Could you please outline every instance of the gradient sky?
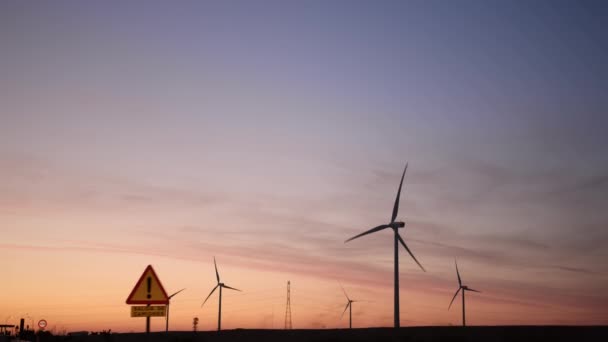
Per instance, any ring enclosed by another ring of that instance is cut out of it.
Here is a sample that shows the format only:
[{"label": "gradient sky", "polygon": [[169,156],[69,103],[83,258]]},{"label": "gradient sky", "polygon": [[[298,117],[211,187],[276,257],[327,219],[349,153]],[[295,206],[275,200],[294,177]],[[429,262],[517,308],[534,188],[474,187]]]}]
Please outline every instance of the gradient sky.
[{"label": "gradient sky", "polygon": [[[393,326],[392,234],[385,231],[344,244],[344,239],[389,220],[402,168],[409,161],[399,218],[407,223],[402,235],[428,272],[423,273],[401,249],[401,322],[403,326],[460,324],[460,303],[446,310],[457,285],[453,259],[457,257],[465,283],[484,292],[467,296],[467,322],[474,325],[517,324],[608,324],[608,62],[607,2],[603,1],[289,1],[45,2],[1,1],[0,10],[0,325],[24,316],[28,325],[44,317],[52,330],[144,331],[144,319],[130,318],[126,298],[147,265],[152,264],[168,292],[188,288],[171,302],[172,329],[190,330],[193,316],[199,317],[201,331],[216,328],[217,296],[199,307],[215,283],[212,258],[216,255],[222,280],[243,293],[224,291],[223,328],[268,328],[284,326],[286,280],[291,280],[293,326],[297,328],[348,327],[348,320],[339,318],[346,302],[340,282],[354,299],[353,326]],[[154,318],[151,329],[164,330],[164,319]]]}]

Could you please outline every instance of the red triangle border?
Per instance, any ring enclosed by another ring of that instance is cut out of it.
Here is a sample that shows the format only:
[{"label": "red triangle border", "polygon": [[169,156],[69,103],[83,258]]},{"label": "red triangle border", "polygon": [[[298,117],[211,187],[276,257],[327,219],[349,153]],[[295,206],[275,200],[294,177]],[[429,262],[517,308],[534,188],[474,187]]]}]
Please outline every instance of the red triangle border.
[{"label": "red triangle border", "polygon": [[[169,302],[168,296],[160,280],[152,267],[152,265],[148,265],[144,271],[128,297],[125,304],[168,304]],[[162,292],[167,300],[132,300],[136,290],[143,282],[146,274],[150,270],[153,276],[157,281]]]}]

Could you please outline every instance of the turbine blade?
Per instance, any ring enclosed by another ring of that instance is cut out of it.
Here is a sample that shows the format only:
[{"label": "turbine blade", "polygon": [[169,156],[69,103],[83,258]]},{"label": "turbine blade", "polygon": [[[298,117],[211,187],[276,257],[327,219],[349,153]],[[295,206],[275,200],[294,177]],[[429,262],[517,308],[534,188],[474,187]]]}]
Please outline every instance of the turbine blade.
[{"label": "turbine blade", "polygon": [[203,306],[209,298],[219,286],[219,284],[215,286],[212,290],[208,296],[204,301],[201,306],[202,309]]},{"label": "turbine blade", "polygon": [[225,285],[223,285],[223,287],[229,289],[237,291],[242,292],[241,290]]},{"label": "turbine blade", "polygon": [[216,275],[217,281],[219,284],[220,280],[219,273],[218,273],[216,261],[214,256],[214,263]]},{"label": "turbine blade", "polygon": [[398,240],[400,241],[403,246],[411,256],[421,269],[425,272],[427,271],[424,268],[418,261],[408,247],[404,241],[398,233],[396,233],[397,235]]},{"label": "turbine blade", "polygon": [[341,284],[340,285],[348,301],[349,300],[350,302],[350,299],[347,294],[345,290]]},{"label": "turbine blade", "polygon": [[476,292],[481,293],[481,291],[476,290],[469,288],[468,288],[465,290]]},{"label": "turbine blade", "polygon": [[459,285],[460,286],[462,286],[461,277],[460,279],[459,271],[457,265],[456,259],[455,258],[455,263],[457,274]]},{"label": "turbine blade", "polygon": [[400,195],[402,187],[404,176],[406,172],[408,165],[408,163],[406,163],[402,176],[398,191],[394,205],[393,211],[392,214],[391,223],[394,222],[397,216],[399,207]]},{"label": "turbine blade", "polygon": [[376,232],[390,227],[389,225],[380,225],[365,232],[350,238],[351,239],[346,240],[345,243],[360,237],[362,236]]},{"label": "turbine blade", "polygon": [[348,308],[350,304],[350,301],[349,301],[346,306],[341,316],[341,319]]},{"label": "turbine blade", "polygon": [[184,288],[174,293],[168,297],[170,299],[176,295],[186,289]]},{"label": "turbine blade", "polygon": [[449,305],[448,310],[452,307],[451,306],[453,303],[458,294],[461,289],[460,286],[459,288],[456,292]]}]

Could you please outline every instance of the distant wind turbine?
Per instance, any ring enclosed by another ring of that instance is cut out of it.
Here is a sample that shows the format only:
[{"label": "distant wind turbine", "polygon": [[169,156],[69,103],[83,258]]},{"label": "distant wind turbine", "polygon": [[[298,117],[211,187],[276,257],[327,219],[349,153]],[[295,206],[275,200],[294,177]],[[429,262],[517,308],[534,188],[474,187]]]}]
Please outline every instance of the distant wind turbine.
[{"label": "distant wind turbine", "polygon": [[476,290],[472,289],[467,286],[463,285],[462,284],[457,265],[456,261],[455,259],[455,263],[457,274],[458,279],[459,287],[454,296],[448,308],[448,310],[450,309],[452,304],[454,301],[460,290],[462,290],[462,325],[466,327],[465,314],[465,292],[468,291],[478,292],[481,293],[481,291]]},{"label": "distant wind turbine", "polygon": [[166,311],[166,332],[168,332],[169,324],[169,314],[170,302],[171,298],[178,294],[184,290],[186,289],[184,288],[174,293],[168,297],[169,303],[167,303]]},{"label": "distant wind turbine", "polygon": [[341,286],[346,297],[348,301],[346,306],[342,314],[341,319],[348,308],[349,310],[349,328],[352,329],[352,303],[353,303],[358,301],[352,300],[350,299],[347,294],[343,287]]},{"label": "distant wind turbine", "polygon": [[395,328],[399,328],[400,324],[399,305],[399,273],[398,250],[398,242],[400,242],[406,250],[422,270],[426,272],[425,270],[415,257],[399,234],[397,229],[405,227],[405,222],[395,221],[398,213],[400,197],[404,176],[409,165],[406,163],[402,176],[395,202],[390,223],[378,226],[351,238],[345,241],[345,243],[365,235],[369,234],[388,228],[392,228],[394,232],[394,324]]},{"label": "distant wind turbine", "polygon": [[222,330],[221,329],[221,319],[222,297],[222,288],[225,288],[237,291],[242,291],[237,289],[224,284],[224,283],[220,282],[220,277],[217,268],[215,257],[214,258],[214,263],[217,281],[217,284],[212,290],[201,306],[201,309],[205,303],[217,288],[219,287],[219,301],[218,322],[218,331]]}]

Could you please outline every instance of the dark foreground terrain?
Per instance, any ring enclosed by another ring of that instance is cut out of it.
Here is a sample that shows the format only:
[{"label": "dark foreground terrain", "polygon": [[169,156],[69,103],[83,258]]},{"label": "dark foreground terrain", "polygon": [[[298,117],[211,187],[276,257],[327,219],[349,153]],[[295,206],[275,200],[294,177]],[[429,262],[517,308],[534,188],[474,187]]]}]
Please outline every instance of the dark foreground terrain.
[{"label": "dark foreground terrain", "polygon": [[597,341],[608,342],[608,326],[494,326],[492,327],[414,327],[397,329],[386,328],[315,330],[228,330],[220,332],[186,332],[152,333],[148,335],[144,333],[123,333],[82,336],[39,336],[38,342],[68,341],[79,342],[133,342],[137,341],[156,342],[184,342],[195,341],[199,342],[232,341],[242,342],[255,341],[390,341],[541,341],[561,341],[568,342]]}]

